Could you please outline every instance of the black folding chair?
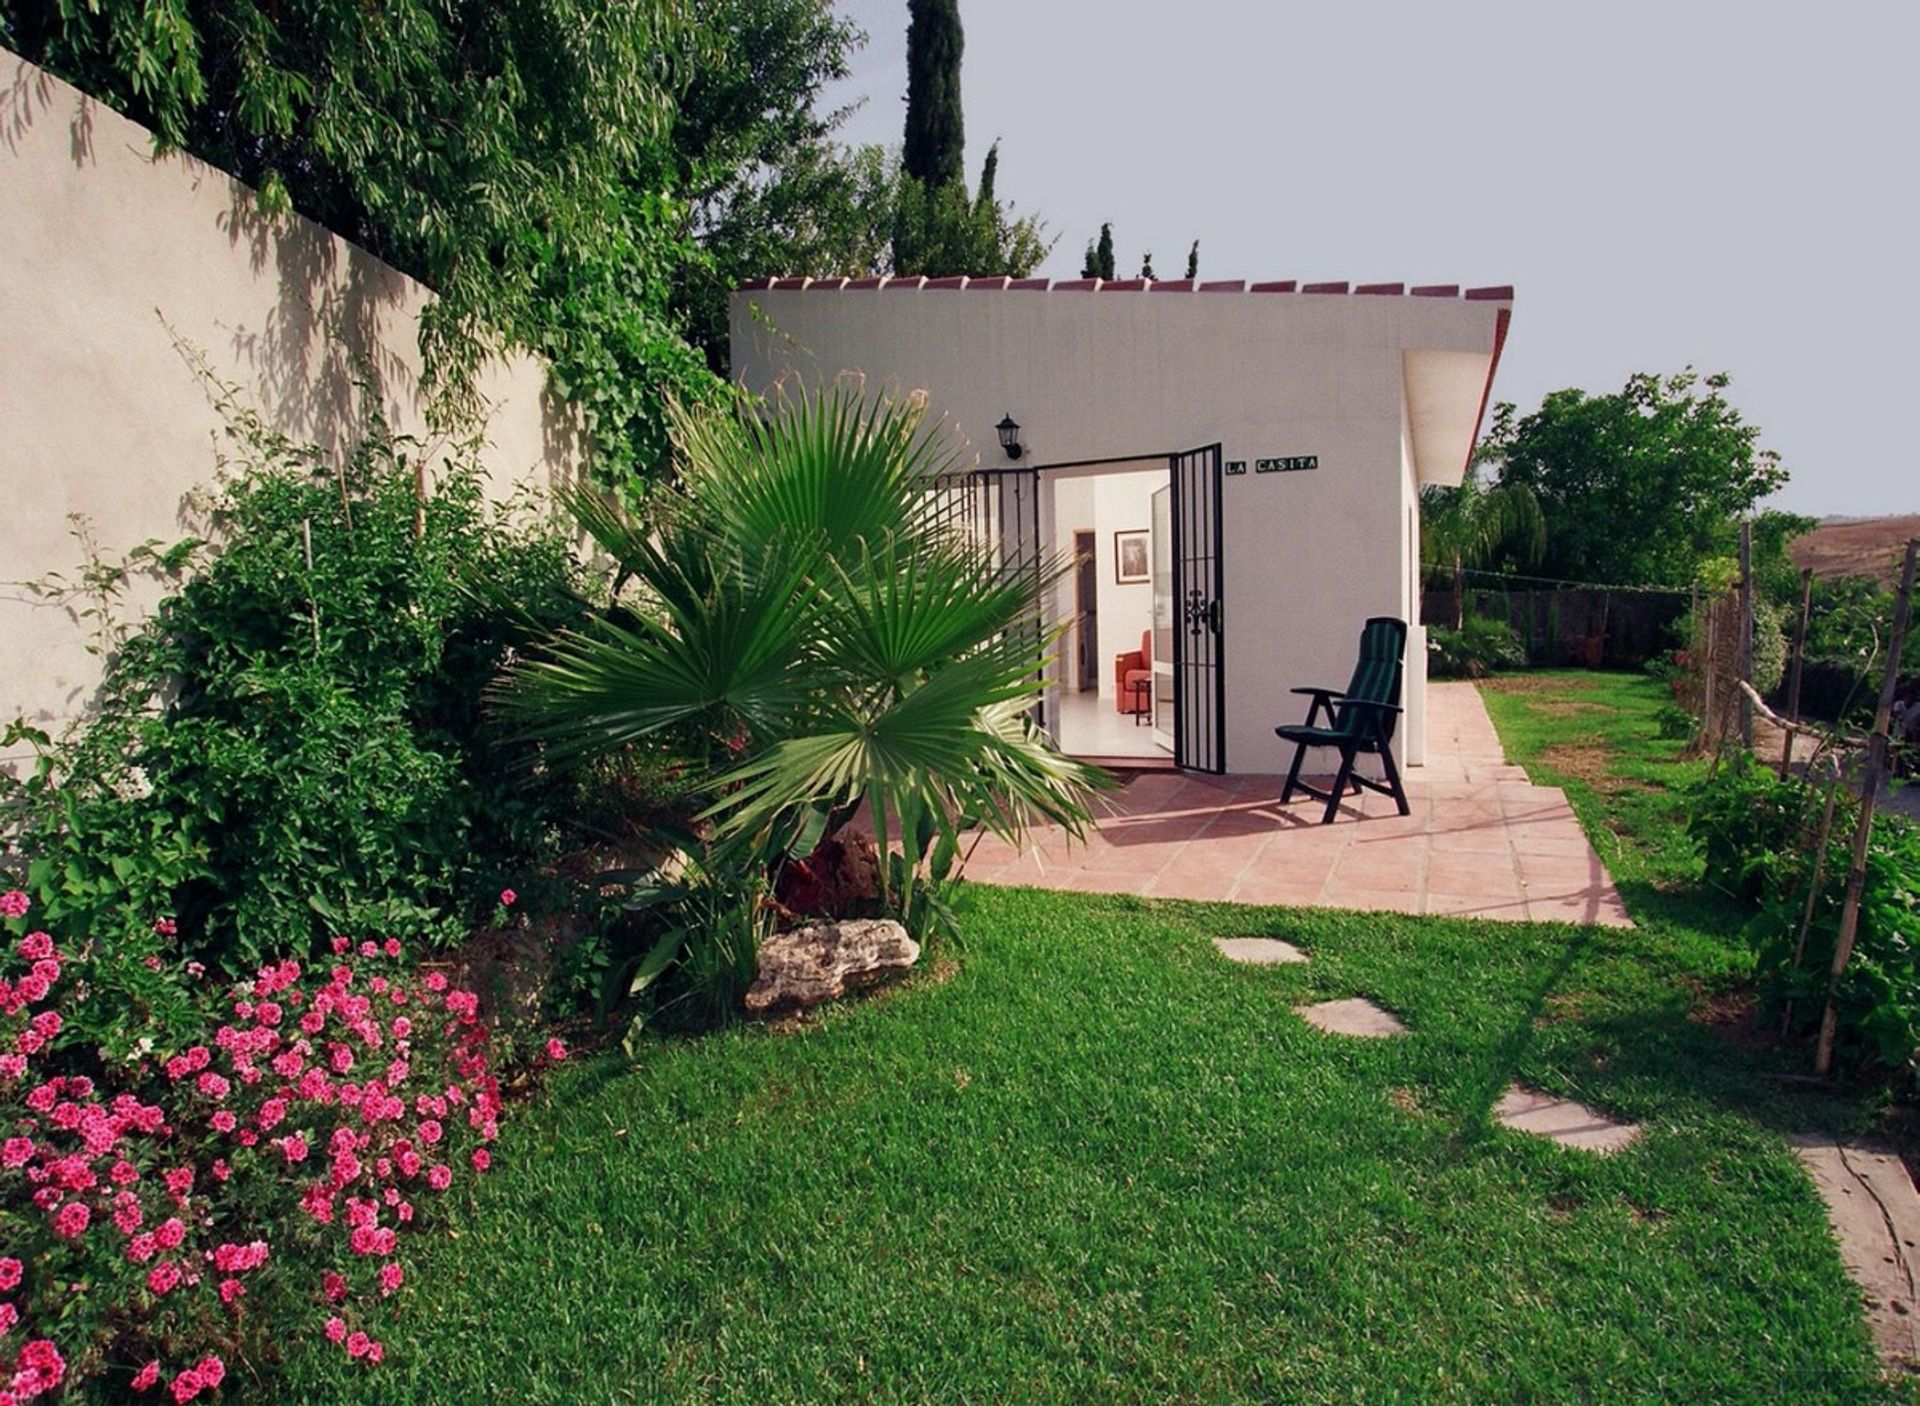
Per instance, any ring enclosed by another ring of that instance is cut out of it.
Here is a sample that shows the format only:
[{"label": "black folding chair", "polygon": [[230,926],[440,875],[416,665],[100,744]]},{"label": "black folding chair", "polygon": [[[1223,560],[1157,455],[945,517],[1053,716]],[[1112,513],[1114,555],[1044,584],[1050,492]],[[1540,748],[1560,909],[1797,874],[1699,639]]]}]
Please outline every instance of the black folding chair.
[{"label": "black folding chair", "polygon": [[[1280,801],[1288,804],[1296,788],[1327,802],[1322,823],[1331,823],[1349,787],[1364,787],[1394,798],[1401,816],[1411,813],[1390,746],[1397,718],[1403,710],[1399,703],[1407,627],[1404,621],[1390,617],[1369,618],[1360,637],[1359,654],[1350,683],[1344,693],[1322,688],[1295,688],[1291,692],[1311,696],[1308,716],[1304,724],[1276,727],[1276,735],[1297,745]],[[1298,778],[1309,747],[1337,748],[1341,760],[1332,787],[1324,791]],[[1354,761],[1361,754],[1379,755],[1384,773],[1384,783],[1355,773]]]}]

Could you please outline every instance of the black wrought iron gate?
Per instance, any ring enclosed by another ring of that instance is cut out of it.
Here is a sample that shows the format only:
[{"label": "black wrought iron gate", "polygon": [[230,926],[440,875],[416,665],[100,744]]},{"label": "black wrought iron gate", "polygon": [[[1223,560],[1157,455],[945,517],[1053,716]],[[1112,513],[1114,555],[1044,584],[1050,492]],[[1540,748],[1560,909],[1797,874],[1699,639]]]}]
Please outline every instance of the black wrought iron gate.
[{"label": "black wrought iron gate", "polygon": [[1214,773],[1225,772],[1224,642],[1221,498],[1222,478],[1221,446],[1217,444],[1171,456],[1171,527],[1173,535],[1174,598],[1175,760],[1179,767]]},{"label": "black wrought iron gate", "polygon": [[[991,551],[1003,574],[1024,576],[1029,582],[1036,607],[1028,622],[1037,655],[1044,627],[1039,605],[1044,565],[1049,553],[1042,549],[1038,470],[1009,467],[1005,469],[984,469],[941,477],[927,504],[941,524]],[[1043,695],[1035,707],[1036,721],[1043,729],[1048,722]]]}]

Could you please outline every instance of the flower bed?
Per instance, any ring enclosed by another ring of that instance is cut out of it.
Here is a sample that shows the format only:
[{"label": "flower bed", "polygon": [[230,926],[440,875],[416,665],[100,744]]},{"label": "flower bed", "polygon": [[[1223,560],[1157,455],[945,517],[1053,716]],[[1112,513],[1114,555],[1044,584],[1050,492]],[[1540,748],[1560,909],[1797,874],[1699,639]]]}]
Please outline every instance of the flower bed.
[{"label": "flower bed", "polygon": [[[45,931],[20,935],[0,967],[0,1406],[66,1387],[108,1394],[156,1392],[182,1403],[216,1390],[239,1370],[257,1374],[278,1336],[321,1331],[350,1357],[371,1365],[382,1360],[381,1324],[408,1283],[401,1238],[459,1178],[487,1170],[501,1104],[476,997],[435,972],[409,972],[400,943],[334,940],[335,962],[323,972],[286,958],[231,992],[207,1040],[123,1065],[102,1063],[97,1050],[62,1044],[62,998],[87,991],[89,955],[72,961]],[[0,895],[0,915],[16,933],[25,923],[26,898]],[[546,1057],[565,1057],[557,1040]]]}]

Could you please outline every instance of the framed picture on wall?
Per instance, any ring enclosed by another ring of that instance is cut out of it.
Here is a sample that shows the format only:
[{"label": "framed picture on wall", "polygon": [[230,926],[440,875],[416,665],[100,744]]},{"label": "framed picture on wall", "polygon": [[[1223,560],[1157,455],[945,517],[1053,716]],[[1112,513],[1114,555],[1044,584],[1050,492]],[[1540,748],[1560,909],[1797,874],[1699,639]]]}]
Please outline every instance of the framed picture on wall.
[{"label": "framed picture on wall", "polygon": [[1114,532],[1117,584],[1144,584],[1150,581],[1151,568],[1148,529]]}]

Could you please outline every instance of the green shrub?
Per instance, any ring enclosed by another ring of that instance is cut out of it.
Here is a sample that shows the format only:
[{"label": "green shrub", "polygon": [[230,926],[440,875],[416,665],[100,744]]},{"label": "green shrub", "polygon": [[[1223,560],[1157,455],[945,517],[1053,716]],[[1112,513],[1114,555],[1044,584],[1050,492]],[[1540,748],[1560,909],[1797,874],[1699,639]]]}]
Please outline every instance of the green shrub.
[{"label": "green shrub", "polygon": [[1524,667],[1528,662],[1526,651],[1512,627],[1505,622],[1486,617],[1468,616],[1459,630],[1443,627],[1428,627],[1429,673],[1434,678],[1479,678],[1497,670]]},{"label": "green shrub", "polygon": [[[1782,780],[1765,768],[1739,756],[1696,790],[1690,829],[1703,848],[1706,882],[1740,898],[1755,910],[1747,928],[1763,993],[1776,1004],[1792,999],[1799,1034],[1817,1026],[1824,1005],[1851,853],[1850,806],[1842,804],[1832,833],[1805,951],[1795,965],[1799,929],[1815,865],[1821,793],[1799,780]],[[1920,829],[1896,817],[1877,817],[1867,859],[1856,944],[1836,995],[1837,1047],[1844,1059],[1902,1070],[1912,1067],[1920,1044]]]},{"label": "green shrub", "polygon": [[472,449],[456,451],[424,500],[415,493],[416,446],[373,419],[344,464],[280,437],[228,405],[243,463],[220,479],[212,513],[222,545],[112,655],[96,721],[58,740],[16,729],[41,750],[34,774],[9,786],[3,866],[21,868],[24,886],[55,931],[107,940],[144,930],[156,913],[174,916],[186,954],[234,972],[255,968],[266,955],[347,930],[446,940],[549,842],[554,783],[525,786],[494,747],[480,704],[482,689],[518,642],[554,628],[576,610],[569,547],[552,529],[511,527],[506,512],[488,505]]}]

